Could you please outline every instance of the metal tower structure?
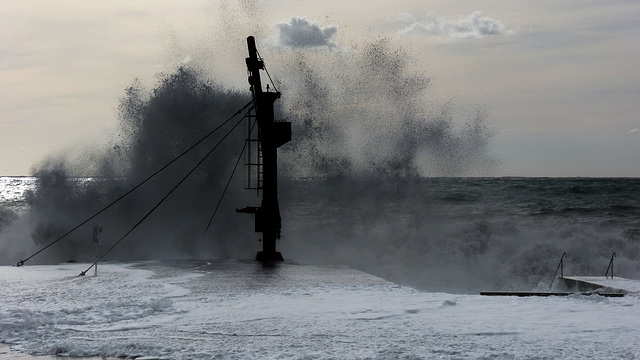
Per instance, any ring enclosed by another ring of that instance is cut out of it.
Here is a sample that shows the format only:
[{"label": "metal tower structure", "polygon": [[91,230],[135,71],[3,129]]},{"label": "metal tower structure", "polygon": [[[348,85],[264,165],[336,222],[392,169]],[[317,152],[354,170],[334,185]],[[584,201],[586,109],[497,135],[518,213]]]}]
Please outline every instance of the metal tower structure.
[{"label": "metal tower structure", "polygon": [[249,154],[246,166],[249,167],[248,174],[256,174],[254,187],[250,183],[248,187],[262,192],[262,199],[260,207],[247,207],[235,210],[238,212],[255,214],[255,232],[262,232],[262,239],[263,249],[256,254],[256,261],[284,261],[281,253],[276,250],[276,241],[281,235],[281,219],[278,200],[277,165],[277,149],[291,140],[291,122],[275,122],[274,117],[274,103],[282,94],[277,91],[269,91],[269,85],[263,92],[260,71],[265,69],[264,62],[258,55],[254,37],[250,35],[247,39],[249,57],[245,59],[248,71],[248,78],[255,105],[255,115],[257,127],[257,139],[252,137],[251,124],[247,140],[252,150],[257,152],[253,155]]}]

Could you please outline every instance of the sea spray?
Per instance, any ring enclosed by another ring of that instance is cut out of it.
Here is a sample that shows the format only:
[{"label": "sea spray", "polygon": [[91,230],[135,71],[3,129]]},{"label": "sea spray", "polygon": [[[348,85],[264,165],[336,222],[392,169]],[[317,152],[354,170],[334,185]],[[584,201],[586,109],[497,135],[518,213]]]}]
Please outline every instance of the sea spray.
[{"label": "sea spray", "polygon": [[[99,160],[102,165],[98,173],[80,174],[93,177],[95,181],[79,182],[76,173],[70,173],[70,169],[82,168],[82,161],[96,159],[80,159],[80,163],[70,164],[59,156],[46,159],[34,170],[38,181],[37,189],[28,195],[33,226],[31,237],[38,245],[43,246],[93,214],[169,162],[206,133],[221,123],[249,101],[248,95],[223,89],[201,79],[195,71],[181,68],[174,73],[160,76],[159,85],[151,91],[140,88],[137,83],[128,88],[119,108],[121,122],[119,135]],[[237,132],[217,148],[215,153],[178,190],[131,235],[125,245],[115,250],[113,257],[124,259],[156,257],[187,257],[204,256],[217,257],[242,256],[233,249],[243,249],[249,238],[228,229],[249,228],[245,221],[231,212],[220,213],[211,233],[203,237],[206,224],[230,174],[235,160],[243,146],[242,132]],[[232,128],[230,124],[212,136],[182,159],[93,221],[101,224],[105,230],[105,237],[113,243],[140,219],[214,146],[222,139],[224,133]],[[84,260],[86,229],[80,228],[43,257],[48,261]],[[229,198],[244,202],[248,195],[240,187],[229,190]],[[227,202],[228,209],[238,205],[233,202]]]},{"label": "sea spray", "polygon": [[[569,252],[568,271],[583,274],[598,273],[600,263],[616,249],[621,273],[633,277],[639,273],[637,232],[640,226],[632,220],[638,208],[633,186],[602,192],[612,200],[611,209],[621,209],[625,217],[603,216],[601,208],[595,212],[600,223],[589,223],[590,202],[563,207],[582,187],[568,188],[552,183],[506,179],[426,178],[422,176],[453,176],[490,175],[498,162],[490,150],[493,133],[486,108],[455,100],[439,101],[428,77],[409,68],[410,55],[384,39],[325,52],[316,49],[288,51],[262,55],[283,97],[277,116],[293,123],[293,142],[281,148],[281,204],[284,234],[279,247],[287,259],[341,262],[383,277],[424,289],[468,292],[483,289],[519,289],[547,285],[560,253]],[[34,167],[39,183],[28,197],[29,211],[1,229],[2,247],[21,248],[21,254],[45,245],[110,202],[169,161],[249,101],[248,91],[229,90],[201,69],[206,66],[195,60],[158,76],[158,84],[151,90],[136,82],[126,90],[118,109],[121,122],[109,145],[101,153],[77,151],[72,157],[57,153]],[[209,233],[202,234],[242,146],[243,134],[234,135],[174,194],[107,258],[114,260],[150,258],[251,258],[259,247],[251,218],[234,214],[233,208],[260,203],[254,192],[243,191],[240,176],[236,178]],[[222,137],[216,136],[98,218],[32,260],[46,264],[69,260],[91,261],[91,226],[102,225],[104,243],[108,246],[125,233]],[[16,263],[15,252],[3,254],[2,263]]]},{"label": "sea spray", "polygon": [[462,176],[492,174],[499,162],[491,150],[491,142],[494,132],[489,123],[486,108],[461,104],[451,100],[441,103],[435,100],[429,86],[431,80],[420,72],[411,69],[409,65],[410,55],[401,49],[394,49],[388,40],[380,39],[363,45],[351,52],[316,53],[301,50],[279,55],[285,59],[276,63],[281,64],[279,73],[286,73],[281,85],[287,96],[283,97],[283,115],[292,121],[295,136],[291,145],[282,149],[285,168],[294,176],[330,176],[334,175],[365,176]]},{"label": "sea spray", "polygon": [[[293,69],[280,85],[286,94],[278,116],[291,120],[294,125],[294,143],[282,149],[282,166],[284,176],[414,177],[425,171],[449,175],[471,173],[477,170],[468,159],[482,157],[490,164],[491,155],[486,147],[472,148],[470,144],[488,144],[491,134],[489,130],[472,133],[467,128],[486,128],[484,117],[474,117],[468,125],[457,130],[451,104],[446,104],[430,112],[425,107],[428,78],[409,71],[403,50],[393,50],[386,40],[373,42],[354,54],[346,52],[324,54],[317,52],[280,54]],[[57,154],[46,159],[35,168],[35,174],[40,180],[38,189],[29,198],[34,225],[31,238],[40,246],[96,211],[178,155],[181,151],[248,101],[248,93],[225,89],[190,66],[182,66],[172,73],[159,74],[157,87],[149,91],[136,81],[127,89],[118,109],[121,122],[110,144],[101,155],[92,150],[87,158]],[[230,172],[232,163],[242,146],[242,134],[235,138],[235,145],[226,143],[192,177],[187,184],[134,233],[121,254],[126,257],[189,256],[196,254],[212,256],[242,256],[238,249],[250,248],[247,242],[236,238],[249,239],[254,237],[244,220],[220,214],[222,225],[203,238],[200,224],[206,219]],[[199,148],[184,161],[178,162],[139,191],[135,192],[98,221],[116,238],[146,213],[211,146],[211,142]],[[73,234],[59,248],[62,256],[76,258],[82,254],[75,251],[84,236]],[[233,188],[225,203],[231,208],[255,201],[238,187]],[[106,180],[78,186],[73,184],[75,176],[91,176]],[[332,71],[341,68],[345,76],[336,77]],[[453,164],[457,160],[468,164]]]}]

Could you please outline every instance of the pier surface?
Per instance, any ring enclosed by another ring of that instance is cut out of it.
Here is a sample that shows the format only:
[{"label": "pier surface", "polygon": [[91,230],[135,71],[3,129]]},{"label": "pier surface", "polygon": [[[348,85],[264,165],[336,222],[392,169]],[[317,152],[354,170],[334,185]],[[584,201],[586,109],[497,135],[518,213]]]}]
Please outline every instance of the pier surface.
[{"label": "pier surface", "polygon": [[627,294],[634,293],[640,293],[640,280],[627,279],[619,277],[613,278],[598,276],[566,276],[559,279],[570,289],[575,288],[579,291],[595,290],[600,289],[604,292],[623,293]]}]

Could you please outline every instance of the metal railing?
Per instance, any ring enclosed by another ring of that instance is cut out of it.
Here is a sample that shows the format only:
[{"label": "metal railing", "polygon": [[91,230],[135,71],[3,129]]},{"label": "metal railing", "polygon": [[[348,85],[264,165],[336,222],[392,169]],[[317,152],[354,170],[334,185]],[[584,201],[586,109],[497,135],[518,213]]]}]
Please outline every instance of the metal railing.
[{"label": "metal railing", "polygon": [[560,271],[560,277],[563,278],[564,276],[564,259],[567,255],[566,252],[563,252],[559,263],[557,267],[549,287],[549,289],[551,289],[556,278],[558,271],[559,269]]},{"label": "metal railing", "polygon": [[613,267],[613,263],[614,259],[616,256],[616,252],[613,252],[608,266],[607,269],[605,276],[605,278],[608,278],[609,270],[610,268],[611,272],[611,278],[612,280],[614,276]]}]

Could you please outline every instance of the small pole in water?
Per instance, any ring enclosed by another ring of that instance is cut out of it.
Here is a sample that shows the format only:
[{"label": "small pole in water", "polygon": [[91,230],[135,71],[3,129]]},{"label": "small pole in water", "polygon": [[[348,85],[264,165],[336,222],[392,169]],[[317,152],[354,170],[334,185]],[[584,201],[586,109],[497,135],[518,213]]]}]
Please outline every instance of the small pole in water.
[{"label": "small pole in water", "polygon": [[102,227],[99,225],[94,225],[93,228],[93,237],[94,251],[94,255],[96,260],[94,268],[94,276],[97,276],[97,269],[98,265],[97,262],[98,256],[99,238],[98,234],[102,231]]}]

